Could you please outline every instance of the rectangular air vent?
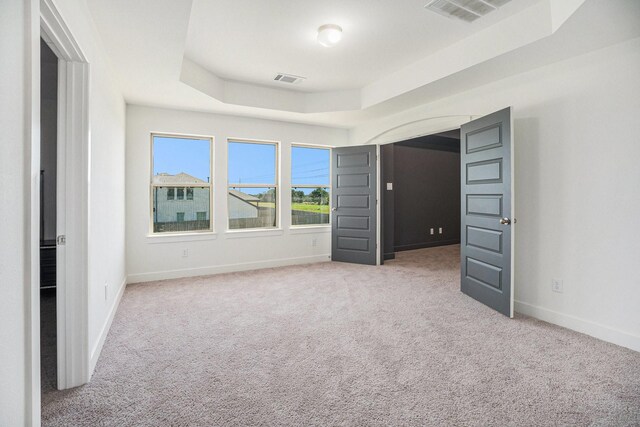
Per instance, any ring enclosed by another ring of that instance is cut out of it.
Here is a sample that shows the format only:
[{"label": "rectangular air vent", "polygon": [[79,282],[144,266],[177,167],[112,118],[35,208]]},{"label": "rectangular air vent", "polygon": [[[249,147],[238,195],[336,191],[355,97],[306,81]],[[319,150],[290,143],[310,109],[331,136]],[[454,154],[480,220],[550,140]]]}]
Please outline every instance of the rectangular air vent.
[{"label": "rectangular air vent", "polygon": [[511,0],[433,0],[424,7],[446,17],[458,19],[468,22],[472,22],[481,17],[495,10],[499,7],[509,2]]},{"label": "rectangular air vent", "polygon": [[306,78],[304,77],[280,73],[279,72],[273,80],[277,81],[290,84],[296,84],[301,82],[305,80]]}]

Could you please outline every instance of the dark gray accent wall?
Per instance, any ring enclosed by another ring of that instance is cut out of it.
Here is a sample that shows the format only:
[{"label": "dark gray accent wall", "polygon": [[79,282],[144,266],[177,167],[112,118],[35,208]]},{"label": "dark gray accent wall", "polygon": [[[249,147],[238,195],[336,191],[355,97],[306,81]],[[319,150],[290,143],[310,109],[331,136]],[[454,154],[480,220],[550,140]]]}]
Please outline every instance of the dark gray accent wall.
[{"label": "dark gray accent wall", "polygon": [[58,59],[45,42],[41,40],[41,115],[40,119],[41,129],[41,142],[40,146],[41,170],[41,231],[40,239],[44,241],[56,240],[56,197],[57,175],[57,100],[58,78]]},{"label": "dark gray accent wall", "polygon": [[[393,213],[389,219],[386,215],[390,206],[384,205],[385,219],[384,232],[387,236],[389,226],[393,223],[393,250],[397,251],[460,243],[460,146],[459,139],[434,135],[394,144],[392,149],[393,167]],[[389,198],[388,192],[383,188],[385,197]],[[430,235],[430,228],[434,228],[434,234]],[[383,175],[388,171],[383,166]],[[444,233],[438,233],[441,226]],[[385,244],[385,253],[389,250]]]}]

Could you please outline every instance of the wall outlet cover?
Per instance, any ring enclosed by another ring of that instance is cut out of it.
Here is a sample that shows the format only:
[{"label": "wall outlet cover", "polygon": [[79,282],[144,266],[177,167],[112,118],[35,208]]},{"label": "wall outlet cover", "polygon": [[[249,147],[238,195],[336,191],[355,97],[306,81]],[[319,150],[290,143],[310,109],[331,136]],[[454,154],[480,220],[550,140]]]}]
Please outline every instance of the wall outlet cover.
[{"label": "wall outlet cover", "polygon": [[552,279],[552,291],[559,293],[563,293],[563,280],[561,279]]}]

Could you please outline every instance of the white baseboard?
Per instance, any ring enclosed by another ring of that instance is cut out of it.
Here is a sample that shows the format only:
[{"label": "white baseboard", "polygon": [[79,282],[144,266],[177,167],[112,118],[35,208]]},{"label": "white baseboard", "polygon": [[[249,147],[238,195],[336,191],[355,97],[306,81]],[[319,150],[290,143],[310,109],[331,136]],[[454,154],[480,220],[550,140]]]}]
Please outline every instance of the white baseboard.
[{"label": "white baseboard", "polygon": [[128,283],[136,283],[160,280],[209,275],[241,271],[244,271],[293,265],[326,262],[330,261],[330,255],[328,254],[310,256],[251,262],[185,269],[171,270],[156,272],[132,274],[128,275]]},{"label": "white baseboard", "polygon": [[127,281],[126,275],[122,281],[118,290],[112,306],[100,332],[98,340],[91,352],[90,358],[89,375],[89,379],[92,376],[103,347],[107,336],[116,313],[125,289]]},{"label": "white baseboard", "polygon": [[640,352],[640,336],[632,334],[574,316],[558,312],[519,301],[515,301],[515,311],[522,314],[550,323],[554,324],[618,345]]}]

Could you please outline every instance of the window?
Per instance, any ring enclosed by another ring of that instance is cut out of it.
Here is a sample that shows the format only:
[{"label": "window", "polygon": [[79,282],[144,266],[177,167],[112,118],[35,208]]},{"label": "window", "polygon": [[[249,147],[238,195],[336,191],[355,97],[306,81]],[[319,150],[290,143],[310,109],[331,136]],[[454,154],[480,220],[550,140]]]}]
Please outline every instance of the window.
[{"label": "window", "polygon": [[316,225],[329,224],[330,216],[330,149],[326,148],[299,146],[293,145],[292,149],[291,168],[291,209],[292,225]]},{"label": "window", "polygon": [[152,134],[151,221],[151,233],[159,233],[211,231],[213,225],[211,220],[212,204],[212,184],[210,180],[212,173],[211,155],[212,151],[212,139],[203,137],[177,136]]},{"label": "window", "polygon": [[236,141],[228,141],[228,201],[229,229],[273,228],[277,226],[278,204],[277,147],[276,143]]}]

